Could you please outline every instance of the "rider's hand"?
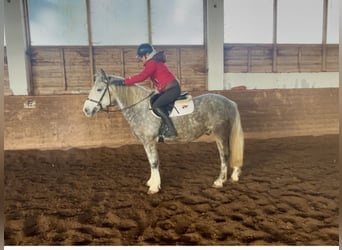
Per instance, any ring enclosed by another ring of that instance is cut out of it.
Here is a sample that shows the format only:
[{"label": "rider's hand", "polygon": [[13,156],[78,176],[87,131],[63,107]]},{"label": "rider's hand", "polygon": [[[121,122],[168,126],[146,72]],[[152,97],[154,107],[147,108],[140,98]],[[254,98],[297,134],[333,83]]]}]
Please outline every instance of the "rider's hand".
[{"label": "rider's hand", "polygon": [[124,86],[125,84],[124,85],[124,80],[120,79],[113,79],[115,80],[111,80],[111,83],[117,86]]}]

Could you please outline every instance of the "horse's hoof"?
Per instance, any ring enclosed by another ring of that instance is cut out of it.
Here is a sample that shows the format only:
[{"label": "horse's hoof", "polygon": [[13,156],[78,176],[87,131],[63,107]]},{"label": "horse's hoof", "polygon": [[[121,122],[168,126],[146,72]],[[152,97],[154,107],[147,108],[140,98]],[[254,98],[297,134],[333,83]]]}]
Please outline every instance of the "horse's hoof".
[{"label": "horse's hoof", "polygon": [[153,190],[149,189],[147,193],[148,195],[152,195],[157,193],[160,191],[158,190]]},{"label": "horse's hoof", "polygon": [[241,172],[241,170],[237,168],[234,168],[233,173],[232,172],[230,180],[233,182],[238,182],[239,180],[239,176]]},{"label": "horse's hoof", "polygon": [[230,179],[230,181],[234,183],[239,181],[239,178],[237,177],[233,178],[232,176]]},{"label": "horse's hoof", "polygon": [[212,186],[214,188],[222,188],[223,186],[223,185],[222,181],[215,181]]}]

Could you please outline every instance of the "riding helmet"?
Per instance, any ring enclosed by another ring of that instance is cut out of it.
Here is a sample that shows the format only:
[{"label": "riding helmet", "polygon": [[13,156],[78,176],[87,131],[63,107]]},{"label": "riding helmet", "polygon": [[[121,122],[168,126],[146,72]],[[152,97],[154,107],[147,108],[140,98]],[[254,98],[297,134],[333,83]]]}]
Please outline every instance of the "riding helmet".
[{"label": "riding helmet", "polygon": [[154,50],[153,46],[147,43],[143,43],[145,44],[141,44],[138,48],[137,51],[137,55],[138,57],[142,57],[148,53],[150,53]]}]

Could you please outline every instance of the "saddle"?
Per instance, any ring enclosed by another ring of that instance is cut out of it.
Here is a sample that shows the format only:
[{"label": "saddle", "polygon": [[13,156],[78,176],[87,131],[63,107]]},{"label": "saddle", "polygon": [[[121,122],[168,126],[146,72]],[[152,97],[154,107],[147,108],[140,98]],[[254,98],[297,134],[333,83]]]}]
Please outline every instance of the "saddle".
[{"label": "saddle", "polygon": [[[187,103],[193,104],[192,101],[192,97],[188,92],[184,92],[180,94],[174,102],[170,103],[167,107],[168,114],[171,116],[169,117],[176,116],[178,115],[171,115],[174,114],[183,115],[191,113],[193,110],[193,109],[189,112],[183,113],[182,114],[180,109],[187,109],[188,107]],[[157,93],[150,98],[150,107],[152,107],[152,105],[159,95]],[[151,109],[153,113],[157,116],[159,116],[158,115],[154,113],[152,109]]]},{"label": "saddle", "polygon": [[188,92],[183,92],[185,93],[181,93],[181,95],[177,98],[175,102],[180,103],[189,101],[193,98],[192,97],[189,93],[188,95]]}]

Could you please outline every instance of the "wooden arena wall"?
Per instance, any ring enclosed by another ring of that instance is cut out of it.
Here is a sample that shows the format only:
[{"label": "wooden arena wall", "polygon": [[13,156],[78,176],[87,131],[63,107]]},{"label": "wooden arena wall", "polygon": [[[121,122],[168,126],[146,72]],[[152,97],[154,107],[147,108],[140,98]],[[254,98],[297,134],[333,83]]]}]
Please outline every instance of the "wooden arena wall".
[{"label": "wooden arena wall", "polygon": [[338,45],[324,45],[292,44],[264,45],[232,44],[230,45],[225,45],[224,54],[225,65],[224,68],[225,73],[273,73],[306,72],[338,72],[338,61],[339,49]]},{"label": "wooden arena wall", "polygon": [[[95,118],[86,118],[82,112],[85,95],[54,95],[52,96],[5,96],[5,107],[4,146],[5,150],[30,149],[65,149],[75,147],[98,147],[102,146],[117,147],[122,145],[138,143],[131,133],[127,123],[120,112],[107,113],[103,112],[98,114]],[[251,90],[239,91],[218,91],[214,92],[227,96],[238,104],[241,115],[242,124],[246,138],[265,138],[310,135],[338,134],[338,88],[325,88],[323,89]],[[207,91],[192,91],[191,95],[196,96]],[[201,140],[210,141],[214,138],[204,136]]]},{"label": "wooden arena wall", "polygon": [[[105,146],[118,146],[129,143],[137,143],[127,126],[120,113],[102,113],[93,119],[86,118],[82,112],[83,103],[92,83],[92,71],[101,68],[110,73],[125,76],[140,72],[142,65],[135,60],[135,46],[116,47],[112,46],[95,47],[79,46],[68,47],[58,46],[51,47],[47,46],[41,47],[35,46],[26,51],[30,60],[31,80],[31,92],[29,96],[12,96],[8,75],[7,60],[5,50],[5,73],[4,82],[5,104],[5,149],[90,147]],[[246,138],[261,138],[309,135],[334,134],[338,133],[338,102],[337,89],[333,88],[318,89],[301,89],[226,91],[217,91],[238,103]],[[291,45],[280,45],[226,44],[224,48],[224,73],[328,72],[338,72],[338,62],[339,50],[338,45],[309,45],[305,44]],[[182,90],[190,92],[195,96],[207,91],[207,79],[206,50],[205,46],[162,46],[156,49],[166,51],[168,64],[182,82]]]},{"label": "wooden arena wall", "polygon": [[[136,58],[136,47],[93,47],[90,52],[88,47],[37,47],[31,49],[32,83],[33,95],[77,93],[88,92],[93,82],[92,74],[101,68],[108,73],[123,76],[128,76],[136,74],[142,70],[142,65]],[[191,47],[162,47],[157,49],[165,51],[168,65],[181,81],[184,91],[195,90],[205,90],[207,73],[205,59],[205,51],[203,46],[193,46]]]},{"label": "wooden arena wall", "polygon": [[[30,48],[27,53],[30,60],[31,78],[31,95],[70,94],[86,93],[93,82],[92,73],[102,67],[106,72],[123,76],[129,76],[138,72],[142,69],[142,65],[135,59],[136,47],[132,46],[121,47],[113,46],[90,47],[85,46],[71,47],[55,46],[35,47]],[[338,65],[339,49],[338,45],[314,45],[302,44],[294,45],[266,44],[262,45],[244,44],[225,44],[224,49],[224,73],[272,73],[315,72],[338,72]],[[165,51],[168,64],[180,80],[184,91],[207,91],[207,73],[206,50],[205,46],[161,46],[155,48]],[[7,60],[5,55],[5,76],[4,83],[5,95],[11,95],[10,84],[8,79]]]}]

